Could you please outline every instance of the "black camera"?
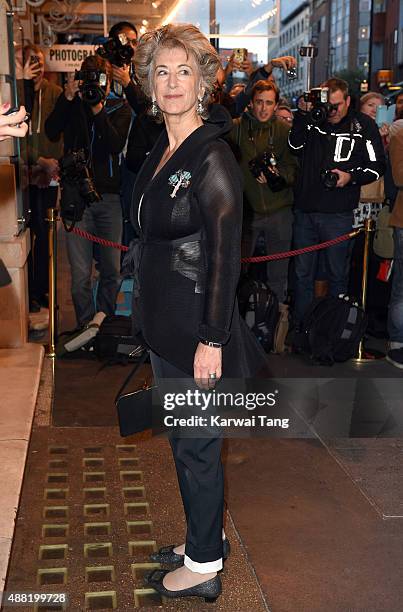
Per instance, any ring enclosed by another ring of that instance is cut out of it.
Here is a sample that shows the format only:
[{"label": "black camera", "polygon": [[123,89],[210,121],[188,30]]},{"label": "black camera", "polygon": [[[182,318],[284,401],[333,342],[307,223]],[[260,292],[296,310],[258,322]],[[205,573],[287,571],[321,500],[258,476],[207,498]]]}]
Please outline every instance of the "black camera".
[{"label": "black camera", "polygon": [[99,70],[76,70],[75,73],[74,80],[83,81],[79,87],[83,101],[91,106],[95,106],[104,100],[106,96],[106,89],[108,80],[106,73]]},{"label": "black camera", "polygon": [[327,190],[332,190],[336,187],[338,180],[338,175],[330,170],[328,169],[322,169],[320,173],[320,177],[323,184]]},{"label": "black camera", "polygon": [[329,90],[327,87],[323,88],[317,87],[319,88],[312,88],[309,92],[304,92],[303,97],[304,101],[312,104],[313,108],[308,113],[312,122],[318,124],[323,123],[329,116],[333,110],[337,110],[338,106],[330,103],[329,100]]},{"label": "black camera", "polygon": [[61,191],[61,216],[64,222],[69,220],[72,224],[69,229],[71,230],[75,223],[81,220],[84,212],[85,207],[102,199],[95,187],[88,168],[88,159],[83,149],[68,152],[60,161]]},{"label": "black camera", "polygon": [[125,33],[121,33],[106,40],[96,51],[99,56],[108,61],[115,66],[122,67],[131,63],[131,60],[134,54],[134,50],[130,44]]},{"label": "black camera", "polygon": [[262,172],[265,177],[268,185],[272,192],[276,192],[280,191],[286,187],[285,179],[276,173],[275,173],[270,170],[276,170],[277,162],[272,152],[266,150],[248,162],[249,170],[255,178],[259,177]]}]

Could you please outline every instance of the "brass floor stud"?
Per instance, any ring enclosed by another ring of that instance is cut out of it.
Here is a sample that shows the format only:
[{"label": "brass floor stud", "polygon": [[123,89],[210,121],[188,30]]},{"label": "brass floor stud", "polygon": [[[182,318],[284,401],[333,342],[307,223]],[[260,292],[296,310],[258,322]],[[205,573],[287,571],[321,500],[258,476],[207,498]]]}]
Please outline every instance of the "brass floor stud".
[{"label": "brass floor stud", "polygon": [[38,555],[39,560],[56,559],[65,559],[67,555],[68,548],[68,544],[57,544],[55,545],[41,545],[39,548],[39,557]]},{"label": "brass floor stud", "polygon": [[68,610],[65,604],[57,604],[53,605],[45,604],[38,604],[33,608],[34,612],[55,612]]},{"label": "brass floor stud", "polygon": [[44,493],[44,499],[47,500],[66,500],[69,492],[69,489],[67,488],[53,489],[49,488],[45,488]]},{"label": "brass floor stud", "polygon": [[45,569],[39,569],[37,576],[37,583],[39,586],[50,585],[63,585],[67,583],[67,568],[47,568]]},{"label": "brass floor stud", "polygon": [[111,557],[113,553],[112,550],[112,543],[94,543],[84,544],[84,558],[102,558]]},{"label": "brass floor stud", "polygon": [[121,470],[120,473],[120,480],[123,482],[143,482],[143,472],[141,471]]},{"label": "brass floor stud", "polygon": [[69,524],[43,524],[42,527],[42,537],[45,538],[53,537],[66,538],[69,534]]},{"label": "brass floor stud", "polygon": [[135,607],[138,608],[144,607],[145,608],[157,606],[162,606],[163,602],[161,595],[152,589],[134,589],[134,595]]},{"label": "brass floor stud", "polygon": [[88,500],[105,499],[106,493],[106,488],[104,487],[97,487],[95,488],[84,488],[83,490],[85,499]]},{"label": "brass floor stud", "polygon": [[134,503],[124,503],[124,515],[129,516],[140,518],[150,516],[150,510],[148,502],[136,502],[138,503],[132,502]]},{"label": "brass floor stud", "polygon": [[137,457],[134,457],[130,458],[119,458],[118,460],[120,469],[121,468],[126,468],[135,467],[139,465],[139,458]]},{"label": "brass floor stud", "polygon": [[84,472],[83,475],[83,482],[85,483],[89,483],[104,482],[105,480],[105,472]]},{"label": "brass floor stud", "polygon": [[122,490],[123,495],[124,499],[145,499],[146,496],[145,491],[145,487],[123,487]]},{"label": "brass floor stud", "polygon": [[105,503],[106,504],[85,504],[83,508],[84,514],[85,516],[89,516],[91,517],[95,516],[100,517],[104,517],[109,516],[110,512],[110,505]]},{"label": "brass floor stud", "polygon": [[67,483],[68,479],[68,473],[62,472],[64,473],[59,473],[53,472],[55,473],[48,473],[47,476],[47,481],[49,484],[56,483]]},{"label": "brass floor stud", "polygon": [[126,521],[127,531],[129,535],[140,536],[149,536],[152,534],[152,530],[153,526],[152,521]]},{"label": "brass floor stud", "polygon": [[68,461],[64,460],[58,460],[60,459],[56,460],[50,460],[49,463],[49,469],[64,469],[68,468]]},{"label": "brass floor stud", "polygon": [[145,575],[155,569],[158,569],[162,566],[158,563],[135,563],[131,565],[132,575],[134,580],[141,583],[144,579]]},{"label": "brass floor stud", "polygon": [[95,522],[93,523],[84,523],[84,535],[86,536],[107,535],[111,535],[111,522]]},{"label": "brass floor stud", "polygon": [[129,555],[140,559],[141,560],[147,559],[152,552],[156,552],[157,548],[156,541],[154,540],[141,540],[137,541],[128,541],[128,547]]},{"label": "brass floor stud", "polygon": [[50,446],[49,449],[49,453],[52,454],[67,454],[68,452],[68,447],[66,446]]},{"label": "brass floor stud", "polygon": [[88,468],[92,467],[103,468],[104,464],[104,458],[90,458],[86,457],[82,459],[82,464],[84,468]]},{"label": "brass floor stud", "polygon": [[131,445],[127,444],[125,445],[116,445],[116,450],[120,453],[133,453],[136,451],[137,447],[136,445]]},{"label": "brass floor stud", "polygon": [[69,510],[68,506],[45,506],[43,510],[43,518],[45,519],[60,518],[67,519]]},{"label": "brass floor stud", "polygon": [[114,566],[89,566],[85,568],[86,580],[87,583],[100,582],[115,582],[115,571]]},{"label": "brass floor stud", "polygon": [[115,591],[103,591],[105,592],[89,593],[85,593],[85,610],[96,610],[103,609],[101,610],[117,609],[117,599]]}]

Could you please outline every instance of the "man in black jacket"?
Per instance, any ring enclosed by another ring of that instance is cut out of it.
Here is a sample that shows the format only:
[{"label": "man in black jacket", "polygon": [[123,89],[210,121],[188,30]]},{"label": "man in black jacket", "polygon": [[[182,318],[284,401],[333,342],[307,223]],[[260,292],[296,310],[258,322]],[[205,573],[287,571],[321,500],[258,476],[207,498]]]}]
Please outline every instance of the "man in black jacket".
[{"label": "man in black jacket", "polygon": [[[305,109],[296,111],[293,126],[289,135],[289,146],[301,159],[301,171],[295,191],[295,212],[293,232],[294,248],[298,249],[335,238],[351,231],[353,218],[353,209],[358,205],[361,185],[373,182],[383,175],[385,168],[385,157],[382,143],[376,123],[369,117],[351,109],[347,82],[333,77],[323,84],[329,91],[329,101],[333,108],[323,121],[315,122],[310,113],[311,107],[302,103]],[[295,257],[295,293],[294,322],[297,328],[314,296],[314,283],[317,269],[318,251]],[[323,250],[330,295],[336,296],[347,292],[349,271],[349,240]]]},{"label": "man in black jacket", "polygon": [[[120,242],[122,231],[122,215],[120,201],[120,154],[125,144],[130,123],[131,111],[126,101],[108,98],[111,76],[111,66],[103,59],[96,55],[86,58],[81,67],[81,71],[98,71],[99,79],[100,101],[94,104],[83,100],[79,81],[69,78],[64,91],[57,100],[55,108],[46,121],[45,130],[50,140],[57,140],[63,133],[65,153],[84,148],[90,161],[90,172],[93,177],[96,189],[102,199],[85,207],[82,220],[77,223],[77,227],[114,242]],[[93,258],[93,243],[72,233],[67,233],[67,246],[72,275],[72,294],[78,326],[83,326],[92,319],[96,311],[102,311],[109,315],[113,314],[120,280],[120,252],[116,249],[101,246],[98,251],[99,279],[96,310],[92,295],[91,277]],[[105,74],[107,84],[103,85]]]}]

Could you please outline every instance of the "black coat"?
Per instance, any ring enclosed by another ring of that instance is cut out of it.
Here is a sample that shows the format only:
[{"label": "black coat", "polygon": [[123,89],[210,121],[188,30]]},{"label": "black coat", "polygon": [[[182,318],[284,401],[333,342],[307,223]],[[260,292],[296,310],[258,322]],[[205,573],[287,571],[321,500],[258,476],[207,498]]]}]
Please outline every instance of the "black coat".
[{"label": "black coat", "polygon": [[[242,224],[242,187],[239,168],[229,147],[220,137],[232,128],[231,116],[219,105],[212,107],[209,120],[188,137],[153,179],[153,175],[168,144],[167,134],[165,128],[138,175],[134,189],[132,208],[132,222],[139,232],[142,244],[139,268],[139,297],[134,309],[134,316],[138,317],[143,336],[152,351],[192,376],[194,356],[198,343],[202,339],[223,343],[223,377],[250,377],[266,363],[266,356],[255,338],[239,315],[235,294],[240,271],[240,248]],[[182,179],[181,186],[177,187],[180,175]]]},{"label": "black coat", "polygon": [[50,141],[57,141],[63,133],[65,153],[69,151],[84,148],[88,154],[91,152],[93,170],[95,185],[99,193],[120,193],[120,155],[126,142],[131,120],[131,110],[126,101],[107,99],[105,106],[95,117],[90,109],[77,95],[70,102],[62,92],[57,101],[54,109],[45,122],[45,131]]},{"label": "black coat", "polygon": [[[363,113],[350,110],[338,124],[332,125],[327,122],[319,125],[314,125],[307,115],[299,111],[295,113],[293,125],[289,134],[289,144],[293,152],[301,157],[301,169],[295,191],[294,208],[307,212],[337,213],[351,211],[358,206],[361,186],[379,179],[385,172],[385,158],[383,145],[376,122]],[[321,178],[321,169],[337,169],[351,173],[351,181],[343,188],[326,189]]]}]

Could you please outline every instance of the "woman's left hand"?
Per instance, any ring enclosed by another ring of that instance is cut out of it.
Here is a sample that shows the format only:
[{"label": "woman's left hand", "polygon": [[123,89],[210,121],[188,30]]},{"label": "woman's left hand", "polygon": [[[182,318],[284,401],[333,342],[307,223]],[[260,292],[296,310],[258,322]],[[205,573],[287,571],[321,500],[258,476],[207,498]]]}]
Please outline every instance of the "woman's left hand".
[{"label": "woman's left hand", "polygon": [[[222,373],[222,348],[211,347],[202,343],[199,343],[196,350],[194,360],[194,378],[197,385],[204,389],[212,389],[221,377]],[[211,374],[216,374],[215,378],[210,377]]]}]

